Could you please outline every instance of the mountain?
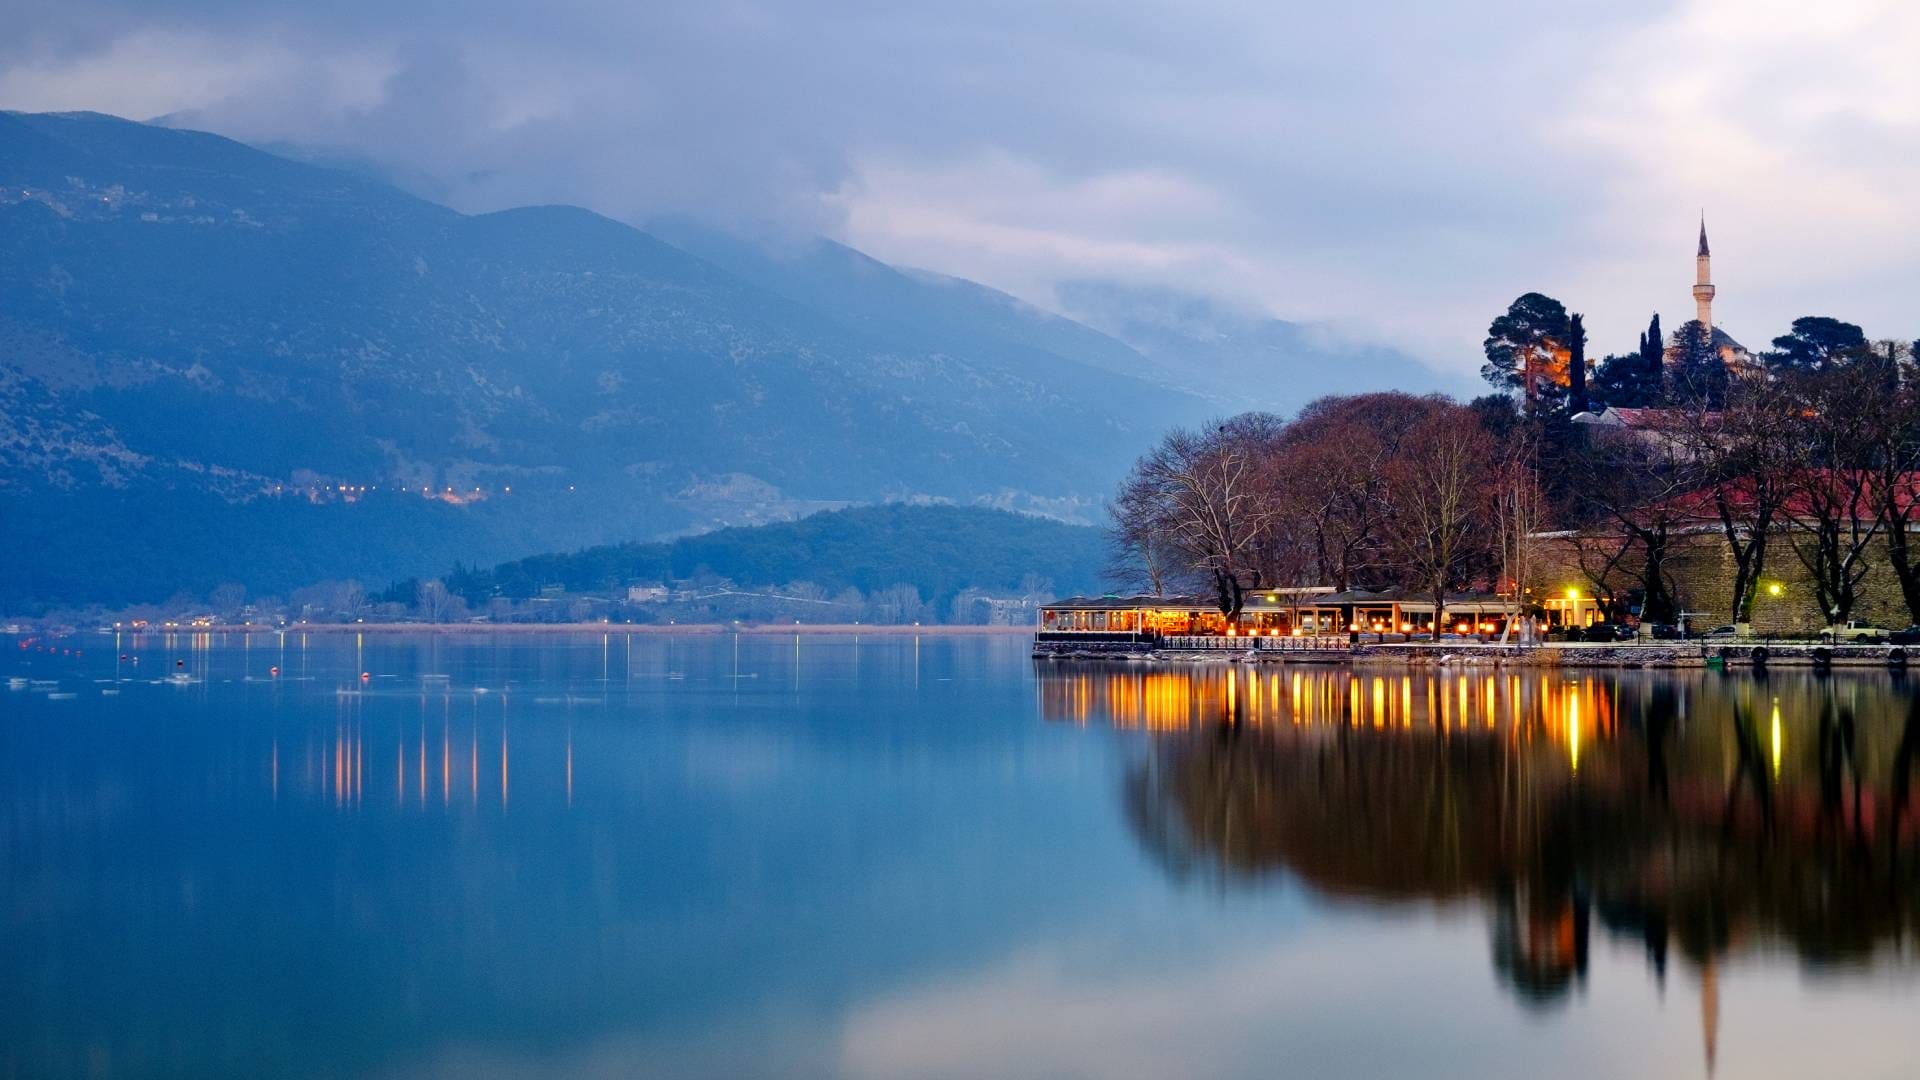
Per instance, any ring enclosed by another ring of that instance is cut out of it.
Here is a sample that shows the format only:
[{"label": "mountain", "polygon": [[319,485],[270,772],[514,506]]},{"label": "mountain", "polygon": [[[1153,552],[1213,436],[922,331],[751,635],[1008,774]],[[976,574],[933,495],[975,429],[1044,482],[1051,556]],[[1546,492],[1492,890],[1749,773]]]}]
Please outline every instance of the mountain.
[{"label": "mountain", "polygon": [[1065,310],[1080,322],[1099,329],[1143,354],[1163,382],[1214,401],[1229,412],[1253,408],[1288,414],[1320,396],[1394,389],[1415,393],[1440,392],[1469,397],[1478,391],[1466,376],[1448,376],[1391,347],[1347,340],[1324,327],[1238,312],[1209,299],[1169,289],[1131,286],[1105,281],[1064,282],[1056,291]]},{"label": "mountain", "polygon": [[679,219],[650,222],[649,231],[760,287],[891,341],[933,343],[943,351],[964,354],[995,352],[1017,362],[1046,364],[1054,357],[1070,356],[1099,371],[1155,382],[1165,382],[1166,372],[1127,344],[1072,320],[1037,308],[1010,295],[973,282],[923,270],[895,268],[844,245],[820,237],[751,239],[712,230]]},{"label": "mountain", "polygon": [[0,569],[0,610],[69,601],[148,599],[237,579],[259,593],[332,576],[397,577],[541,550],[767,520],[852,502],[915,498],[1040,510],[1087,520],[1131,458],[1167,424],[1193,422],[1216,407],[1197,395],[1175,392],[1126,344],[970,283],[898,271],[842,247],[822,245],[796,266],[703,242],[708,258],[582,209],[543,206],[467,216],[363,176],[280,158],[217,136],[86,114],[0,114],[0,508],[17,556]]},{"label": "mountain", "polygon": [[914,587],[933,609],[944,611],[957,593],[970,587],[1011,594],[1031,579],[1046,581],[1055,592],[1099,592],[1101,587],[1104,549],[1098,529],[1003,511],[949,506],[892,504],[822,512],[798,520],[751,527],[733,527],[668,542],[619,544],[515,560],[488,571],[455,573],[447,583],[474,602],[495,594],[515,598],[535,597],[545,586],[560,585],[570,592],[617,592],[629,583],[721,578],[743,588],[776,588],[803,580],[831,593],[853,588],[869,595],[902,584]]}]

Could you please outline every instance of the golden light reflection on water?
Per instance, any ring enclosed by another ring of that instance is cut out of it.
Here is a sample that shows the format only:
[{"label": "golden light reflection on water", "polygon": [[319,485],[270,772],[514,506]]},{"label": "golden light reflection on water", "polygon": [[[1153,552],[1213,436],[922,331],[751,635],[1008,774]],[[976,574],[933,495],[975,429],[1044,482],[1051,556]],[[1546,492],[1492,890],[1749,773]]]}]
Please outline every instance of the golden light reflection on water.
[{"label": "golden light reflection on water", "polygon": [[[265,746],[263,768],[272,797],[316,798],[342,810],[364,806],[368,758],[372,755],[377,784],[390,784],[391,799],[380,800],[391,809],[420,811],[437,799],[441,807],[451,806],[457,798],[477,808],[483,793],[504,811],[512,802],[514,755],[519,749],[503,696],[473,697],[469,706],[456,710],[456,694],[427,695],[401,719],[366,713],[366,698],[342,693],[333,725],[304,732],[276,732]],[[555,804],[572,807],[577,773],[571,720],[551,735],[535,728],[527,738],[550,741],[551,759],[540,745],[533,746],[534,784],[538,792],[553,791]],[[481,742],[497,747],[497,756],[483,778]],[[435,733],[427,714],[434,696],[441,697],[439,731]],[[466,743],[466,769],[456,769],[455,742]],[[283,756],[300,765],[283,769]]]},{"label": "golden light reflection on water", "polygon": [[[1591,933],[1646,949],[1649,969],[1663,985],[1672,955],[1691,968],[1700,999],[1702,1051],[1710,1069],[1716,1053],[1726,956],[1783,951],[1820,967],[1915,962],[1911,943],[1920,932],[1920,810],[1912,782],[1920,769],[1920,690],[1900,676],[1791,674],[1755,677],[1695,672],[1379,672],[1326,668],[1201,665],[1152,668],[1051,664],[1038,671],[1045,719],[1151,734],[1121,792],[1125,815],[1146,852],[1177,880],[1199,874],[1227,883],[1282,873],[1322,897],[1480,905],[1488,916],[1494,968],[1512,992],[1533,1003],[1565,1001],[1586,976]],[[1286,680],[1285,694],[1253,691]]]},{"label": "golden light reflection on water", "polygon": [[1104,664],[1074,665],[1050,663],[1038,678],[1041,715],[1046,720],[1169,733],[1224,721],[1256,728],[1427,730],[1449,735],[1458,730],[1505,731],[1515,737],[1566,743],[1569,766],[1579,765],[1583,742],[1610,736],[1616,719],[1612,683],[1589,676],[1546,675],[1522,680],[1463,672],[1380,674],[1346,669],[1219,665],[1150,668]]}]

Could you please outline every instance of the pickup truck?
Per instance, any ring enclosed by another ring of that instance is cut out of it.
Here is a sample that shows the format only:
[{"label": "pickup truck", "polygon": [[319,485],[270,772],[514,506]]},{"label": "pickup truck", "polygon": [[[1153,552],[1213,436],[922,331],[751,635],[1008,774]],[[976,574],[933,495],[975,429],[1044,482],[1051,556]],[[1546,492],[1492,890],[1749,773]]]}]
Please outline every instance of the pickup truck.
[{"label": "pickup truck", "polygon": [[1824,643],[1871,642],[1883,642],[1889,639],[1891,633],[1884,628],[1868,624],[1855,620],[1850,620],[1844,624],[1825,628],[1820,633],[1820,638]]}]

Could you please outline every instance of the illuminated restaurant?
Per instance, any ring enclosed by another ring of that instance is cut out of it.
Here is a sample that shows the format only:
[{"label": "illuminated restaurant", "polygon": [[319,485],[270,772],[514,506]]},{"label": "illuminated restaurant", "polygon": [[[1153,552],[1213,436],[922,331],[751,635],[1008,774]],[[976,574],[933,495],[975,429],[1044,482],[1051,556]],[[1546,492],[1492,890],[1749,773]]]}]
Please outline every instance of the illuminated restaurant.
[{"label": "illuminated restaurant", "polygon": [[[1037,643],[1066,645],[1155,646],[1177,637],[1181,647],[1219,647],[1227,641],[1196,641],[1191,639],[1335,637],[1346,639],[1355,633],[1391,640],[1430,635],[1435,612],[1431,599],[1395,590],[1335,590],[1326,586],[1258,591],[1244,594],[1242,611],[1231,621],[1213,600],[1196,597],[1118,596],[1074,597],[1042,606],[1036,637]],[[1515,609],[1511,601],[1497,596],[1464,594],[1447,597],[1444,608],[1447,634],[1482,636],[1501,634]]]}]

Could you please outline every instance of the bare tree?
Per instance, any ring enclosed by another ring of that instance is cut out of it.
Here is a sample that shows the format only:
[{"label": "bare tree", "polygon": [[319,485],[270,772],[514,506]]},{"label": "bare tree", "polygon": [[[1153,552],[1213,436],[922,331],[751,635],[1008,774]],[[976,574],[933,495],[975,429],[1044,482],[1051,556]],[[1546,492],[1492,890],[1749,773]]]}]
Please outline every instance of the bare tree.
[{"label": "bare tree", "polygon": [[366,594],[364,586],[357,580],[349,579],[342,581],[334,581],[323,583],[322,587],[327,598],[327,603],[332,611],[348,619],[358,617],[366,606]]},{"label": "bare tree", "polygon": [[1914,549],[1915,508],[1920,506],[1920,382],[1907,359],[1911,356],[1894,343],[1883,343],[1875,358],[1887,391],[1871,401],[1862,434],[1866,445],[1869,493],[1879,520],[1889,565],[1899,585],[1911,622],[1920,623],[1920,553]]},{"label": "bare tree", "polygon": [[1765,566],[1769,541],[1803,467],[1803,442],[1795,437],[1799,409],[1794,395],[1777,382],[1761,376],[1734,379],[1726,389],[1724,407],[1711,408],[1698,399],[1688,399],[1672,412],[1671,435],[1685,447],[1693,473],[1697,474],[1699,511],[1712,514],[1735,566],[1728,606],[1734,623],[1750,623],[1753,604]]},{"label": "bare tree", "polygon": [[920,620],[924,605],[918,589],[910,584],[901,583],[874,593],[871,598],[871,606],[879,622],[901,624]]},{"label": "bare tree", "polygon": [[1608,619],[1617,619],[1626,607],[1618,591],[1628,557],[1639,547],[1635,534],[1610,522],[1608,528],[1589,530],[1570,530],[1565,537],[1573,552],[1576,565],[1591,588],[1592,595]]},{"label": "bare tree", "polygon": [[1250,564],[1254,542],[1275,516],[1275,506],[1259,491],[1258,449],[1224,424],[1204,433],[1175,430],[1137,464],[1123,497],[1134,501],[1154,531],[1179,553],[1186,568],[1210,581],[1217,593],[1221,611],[1233,618],[1241,611],[1244,590],[1261,586],[1259,574]]},{"label": "bare tree", "polygon": [[[1546,515],[1546,497],[1540,481],[1538,462],[1538,438],[1530,431],[1521,432],[1507,443],[1506,450],[1493,465],[1491,517],[1500,571],[1495,591],[1511,594],[1517,611],[1522,610],[1535,584],[1534,538],[1542,530]],[[1512,620],[1508,620],[1502,637],[1512,630]]]},{"label": "bare tree", "polygon": [[1640,553],[1639,572],[1643,620],[1668,623],[1677,617],[1678,605],[1669,565],[1674,541],[1684,527],[1699,516],[1684,501],[1697,484],[1696,462],[1684,441],[1671,430],[1657,429],[1595,436],[1567,459],[1570,472],[1568,523],[1577,529],[1617,531],[1622,547],[1613,565],[1623,565],[1627,547],[1636,547]]},{"label": "bare tree", "polygon": [[1145,591],[1156,597],[1165,595],[1176,571],[1170,537],[1159,519],[1150,482],[1130,477],[1109,507],[1109,523],[1105,531],[1110,557],[1104,576],[1118,586]]},{"label": "bare tree", "polygon": [[1876,366],[1865,363],[1849,363],[1788,377],[1800,400],[1796,412],[1806,466],[1798,472],[1793,488],[1790,518],[1796,554],[1813,579],[1822,614],[1831,625],[1850,619],[1869,566],[1864,557],[1884,522],[1874,495],[1873,470],[1862,466],[1872,458],[1874,440],[1870,420],[1888,389]]},{"label": "bare tree", "polygon": [[1281,529],[1293,545],[1302,574],[1341,589],[1384,583],[1390,572],[1385,528],[1391,519],[1388,476],[1407,433],[1424,417],[1446,404],[1444,399],[1390,392],[1320,399],[1307,405],[1282,437],[1272,490],[1282,506]]},{"label": "bare tree", "polygon": [[1484,495],[1490,484],[1495,447],[1472,411],[1457,406],[1435,410],[1409,431],[1404,449],[1390,473],[1393,515],[1390,530],[1392,545],[1411,582],[1431,596],[1434,611],[1433,638],[1438,641],[1445,622],[1446,592],[1461,585],[1475,557],[1485,551],[1487,502]]},{"label": "bare tree", "polygon": [[446,620],[452,607],[453,597],[442,581],[438,579],[427,579],[419,582],[416,587],[416,609],[424,620],[431,623],[438,623]]}]

